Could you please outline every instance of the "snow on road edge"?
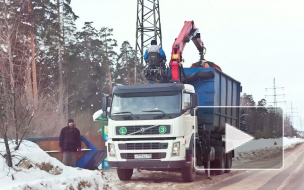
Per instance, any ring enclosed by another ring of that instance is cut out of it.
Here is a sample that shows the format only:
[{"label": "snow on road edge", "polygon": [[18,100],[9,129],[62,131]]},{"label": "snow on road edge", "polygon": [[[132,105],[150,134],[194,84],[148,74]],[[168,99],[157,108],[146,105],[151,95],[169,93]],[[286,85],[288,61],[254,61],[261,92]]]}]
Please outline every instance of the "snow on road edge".
[{"label": "snow on road edge", "polygon": [[282,145],[283,143],[284,150],[291,149],[295,147],[295,146],[299,144],[304,143],[304,139],[298,138],[294,138],[282,137],[284,138],[272,139],[259,139],[250,141],[243,145],[235,149],[235,157],[232,159],[235,161],[241,161],[253,160],[258,158],[262,158],[269,155],[277,153],[282,152]]}]

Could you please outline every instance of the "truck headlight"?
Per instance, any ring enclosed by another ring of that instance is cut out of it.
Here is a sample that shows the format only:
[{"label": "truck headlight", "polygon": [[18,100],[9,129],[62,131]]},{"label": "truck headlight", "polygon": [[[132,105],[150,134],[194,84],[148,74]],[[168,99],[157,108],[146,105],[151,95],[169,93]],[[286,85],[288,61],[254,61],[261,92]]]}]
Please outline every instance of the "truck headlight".
[{"label": "truck headlight", "polygon": [[180,142],[175,142],[174,144],[173,142],[172,156],[179,156],[180,154]]},{"label": "truck headlight", "polygon": [[114,157],[115,157],[115,145],[114,144],[110,144],[109,142],[108,147],[109,156]]}]

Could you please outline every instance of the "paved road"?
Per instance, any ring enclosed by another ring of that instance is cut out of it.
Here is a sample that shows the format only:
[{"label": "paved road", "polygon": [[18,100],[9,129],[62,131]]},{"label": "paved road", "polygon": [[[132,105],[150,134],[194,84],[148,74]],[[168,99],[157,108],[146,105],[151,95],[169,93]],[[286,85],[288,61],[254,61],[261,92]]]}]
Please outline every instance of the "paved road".
[{"label": "paved road", "polygon": [[231,178],[226,179],[219,183],[208,187],[208,189],[234,190],[256,190],[254,189],[261,190],[286,189],[291,190],[304,190],[304,144],[302,144],[291,150],[285,151],[284,160],[284,165],[283,169],[275,171],[274,170],[262,171],[253,171],[242,173],[238,175]]},{"label": "paved road", "polygon": [[105,177],[108,184],[109,182],[109,189],[146,189],[144,190],[153,189],[153,190],[160,189],[186,189],[190,190],[199,189],[208,189],[234,190],[257,190],[274,190],[272,189],[304,190],[304,143],[291,150],[285,151],[284,159],[284,168],[280,170],[248,171],[232,171],[231,173],[217,176],[212,176],[212,180],[205,178],[207,177],[203,172],[199,172],[194,182],[190,183],[183,183],[180,172],[171,172],[135,171],[131,181],[123,182],[119,181],[116,175],[116,171],[112,169],[105,171]]}]

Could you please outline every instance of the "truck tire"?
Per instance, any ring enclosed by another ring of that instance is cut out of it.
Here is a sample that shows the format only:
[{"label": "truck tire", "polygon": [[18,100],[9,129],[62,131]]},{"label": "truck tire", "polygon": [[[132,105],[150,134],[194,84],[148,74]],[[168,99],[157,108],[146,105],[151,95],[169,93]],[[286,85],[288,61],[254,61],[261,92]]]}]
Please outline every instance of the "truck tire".
[{"label": "truck tire", "polygon": [[196,171],[194,165],[195,163],[194,162],[195,158],[193,150],[194,148],[193,146],[191,153],[191,163],[190,167],[185,167],[181,168],[182,177],[184,182],[193,182],[195,179],[196,175]]},{"label": "truck tire", "polygon": [[127,181],[131,179],[133,173],[133,169],[117,169],[117,174],[120,180],[123,181]]},{"label": "truck tire", "polygon": [[217,160],[213,161],[215,162],[215,168],[219,169],[217,170],[215,170],[215,174],[218,175],[224,174],[226,167],[225,169],[226,162],[226,158],[225,149],[226,148],[222,147],[222,153],[219,159],[220,160]]},{"label": "truck tire", "polygon": [[232,165],[232,152],[230,152],[226,154],[226,164],[225,169],[226,167],[225,173],[230,173]]}]

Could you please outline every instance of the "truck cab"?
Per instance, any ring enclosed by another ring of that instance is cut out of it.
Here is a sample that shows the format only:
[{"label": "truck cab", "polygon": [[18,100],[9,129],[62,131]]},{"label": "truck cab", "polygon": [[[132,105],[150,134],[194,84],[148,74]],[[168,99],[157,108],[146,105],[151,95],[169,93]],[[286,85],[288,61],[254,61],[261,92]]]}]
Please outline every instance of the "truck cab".
[{"label": "truck cab", "polygon": [[117,86],[113,89],[112,100],[109,105],[110,109],[108,114],[109,138],[107,142],[108,156],[108,162],[109,166],[118,169],[118,175],[121,180],[127,180],[131,177],[134,168],[158,170],[176,169],[180,169],[184,170],[185,175],[191,175],[191,162],[193,166],[192,154],[195,123],[195,117],[192,110],[198,105],[198,97],[192,85],[177,83],[165,83],[161,84],[135,85],[121,86]]},{"label": "truck cab", "polygon": [[103,113],[103,117],[108,117],[108,136],[107,147],[108,163],[110,167],[117,168],[118,177],[122,180],[127,180],[131,179],[134,168],[153,170],[180,170],[184,181],[189,182],[195,180],[195,166],[204,167],[207,174],[221,174],[230,172],[234,151],[225,152],[225,129],[226,123],[239,129],[240,123],[240,109],[239,111],[241,86],[239,82],[215,68],[184,68],[188,83],[169,83],[134,85],[118,86],[114,87],[111,97],[105,97],[103,100],[102,109],[108,111]]}]

